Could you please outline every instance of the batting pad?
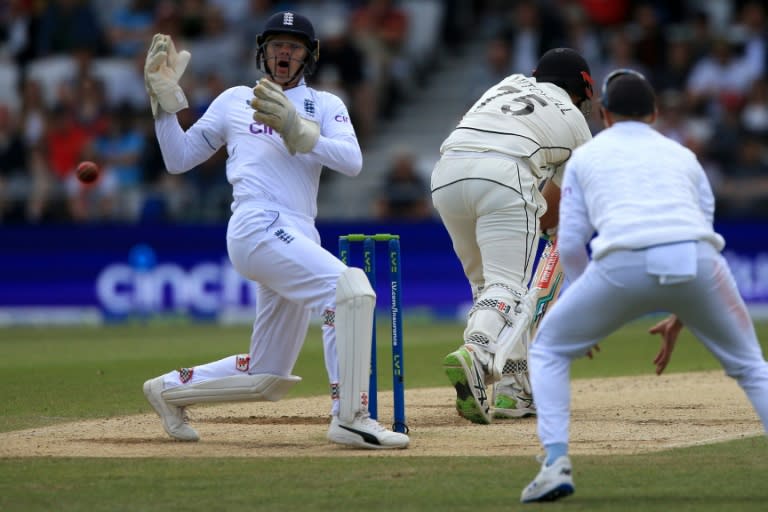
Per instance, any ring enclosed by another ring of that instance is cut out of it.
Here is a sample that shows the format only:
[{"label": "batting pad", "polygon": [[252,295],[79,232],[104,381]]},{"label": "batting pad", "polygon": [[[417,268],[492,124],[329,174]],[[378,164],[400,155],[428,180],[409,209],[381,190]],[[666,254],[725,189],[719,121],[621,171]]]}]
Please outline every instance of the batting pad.
[{"label": "batting pad", "polygon": [[175,406],[186,406],[201,403],[247,401],[278,401],[297,383],[302,379],[297,376],[280,376],[268,374],[256,374],[252,375],[239,375],[208,380],[197,384],[179,386],[162,391],[162,398],[167,402]]},{"label": "batting pad", "polygon": [[373,318],[376,299],[376,295],[363,271],[358,268],[349,267],[341,274],[337,283],[336,298],[335,325],[339,370],[339,419],[344,422],[352,422],[358,412],[367,412],[369,396],[369,383]]},{"label": "batting pad", "polygon": [[532,319],[532,312],[531,301],[534,297],[530,290],[518,305],[512,325],[508,325],[503,328],[498,337],[496,343],[496,353],[494,359],[492,371],[496,380],[500,379],[504,373],[504,367],[508,360],[527,360],[528,349],[531,341],[528,330]]}]

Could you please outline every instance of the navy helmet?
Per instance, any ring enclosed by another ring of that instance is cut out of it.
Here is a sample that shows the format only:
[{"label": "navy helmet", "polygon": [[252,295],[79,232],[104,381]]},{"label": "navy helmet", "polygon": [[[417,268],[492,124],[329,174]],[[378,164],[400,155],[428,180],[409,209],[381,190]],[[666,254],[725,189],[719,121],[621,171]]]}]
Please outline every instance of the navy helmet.
[{"label": "navy helmet", "polygon": [[284,34],[291,34],[299,36],[304,39],[308,50],[308,54],[304,61],[303,73],[308,76],[312,74],[316,68],[319,55],[319,42],[315,36],[315,31],[313,26],[309,19],[302,15],[289,11],[283,11],[275,14],[270,17],[265,24],[263,31],[258,35],[256,40],[257,50],[256,58],[259,69],[268,74],[269,72],[264,63],[265,51],[265,45],[269,37],[273,35]]},{"label": "navy helmet", "polygon": [[606,76],[602,86],[600,102],[602,106],[609,112],[629,117],[642,117],[652,114],[656,109],[656,100],[653,88],[644,75],[637,71],[625,68],[615,70]]},{"label": "navy helmet", "polygon": [[590,74],[590,69],[585,59],[576,51],[570,48],[553,48],[543,54],[532,74],[540,82],[551,82],[578,98],[575,104],[588,116],[590,103],[593,93],[593,80]]}]

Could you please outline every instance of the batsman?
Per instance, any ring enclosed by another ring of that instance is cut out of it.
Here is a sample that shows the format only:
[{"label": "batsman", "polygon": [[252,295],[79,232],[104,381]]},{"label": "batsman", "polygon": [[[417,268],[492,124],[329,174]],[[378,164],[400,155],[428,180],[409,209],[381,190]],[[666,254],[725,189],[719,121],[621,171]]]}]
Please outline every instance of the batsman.
[{"label": "batsman", "polygon": [[[586,119],[590,115],[593,84],[588,64],[578,52],[569,48],[554,48],[543,54],[531,76],[512,74],[487,90],[466,113],[440,148],[441,157],[434,168],[431,179],[432,200],[449,235],[470,286],[473,299],[461,346],[444,358],[444,369],[457,394],[456,409],[461,416],[475,423],[488,424],[492,418],[517,418],[536,414],[528,372],[529,329],[536,313],[536,300],[541,291],[534,281],[529,292],[541,232],[554,233],[558,219],[558,206],[564,167],[574,149],[592,138]],[[560,284],[550,281],[547,286],[555,293]],[[488,386],[495,384],[493,398],[489,399]]]}]

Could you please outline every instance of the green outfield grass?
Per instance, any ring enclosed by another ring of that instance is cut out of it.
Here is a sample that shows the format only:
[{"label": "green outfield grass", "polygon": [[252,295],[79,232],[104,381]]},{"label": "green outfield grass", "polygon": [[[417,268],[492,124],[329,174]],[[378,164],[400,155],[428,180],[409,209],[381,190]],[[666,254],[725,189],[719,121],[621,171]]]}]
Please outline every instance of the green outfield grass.
[{"label": "green outfield grass", "polygon": [[[372,457],[347,457],[324,459],[130,459],[44,458],[0,459],[0,511],[289,510],[315,511],[378,510],[519,510],[518,493],[538,469],[532,457]],[[178,323],[90,328],[10,328],[0,330],[0,432],[37,427],[65,421],[151,412],[141,392],[142,381],[173,368],[197,364],[247,350],[250,328]],[[760,511],[768,509],[768,443],[764,437],[645,455],[578,457],[575,474],[578,494],[560,503],[522,507],[527,510],[633,511],[637,510]],[[463,326],[413,317],[405,321],[405,377],[407,388],[448,385],[440,364],[444,355],[458,346]],[[628,326],[601,343],[601,351],[594,360],[577,360],[573,369],[574,379],[652,373],[658,340],[645,332],[653,321],[649,319]],[[312,328],[294,372],[305,379],[289,396],[323,395],[327,388],[319,326]],[[688,333],[683,334],[668,373],[717,369],[717,363]],[[387,321],[379,322],[381,388],[389,387]],[[768,337],[768,323],[757,325],[764,347]]]}]

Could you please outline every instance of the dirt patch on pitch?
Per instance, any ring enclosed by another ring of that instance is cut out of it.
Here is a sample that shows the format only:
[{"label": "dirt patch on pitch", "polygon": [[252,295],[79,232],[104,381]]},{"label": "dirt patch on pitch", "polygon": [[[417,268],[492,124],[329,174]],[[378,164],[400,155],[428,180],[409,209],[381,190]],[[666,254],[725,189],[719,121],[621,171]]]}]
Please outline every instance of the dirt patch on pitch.
[{"label": "dirt patch on pitch", "polygon": [[[192,423],[203,439],[197,443],[177,443],[167,437],[154,413],[78,422],[0,434],[0,457],[52,456],[57,457],[168,457],[369,456],[373,454],[384,456],[526,455],[539,453],[535,418],[498,421],[491,425],[474,425],[457,416],[453,406],[455,395],[451,387],[406,390],[407,417],[411,435],[411,447],[407,450],[373,452],[340,447],[326,442],[329,402],[323,397],[289,399],[274,403],[246,403],[192,408],[190,412]],[[661,376],[628,377],[574,381],[572,389],[573,417],[571,428],[571,451],[575,454],[633,454],[759,435],[762,431],[759,421],[736,383],[718,371]],[[382,423],[391,421],[392,402],[387,393],[381,393],[379,406]]]}]

